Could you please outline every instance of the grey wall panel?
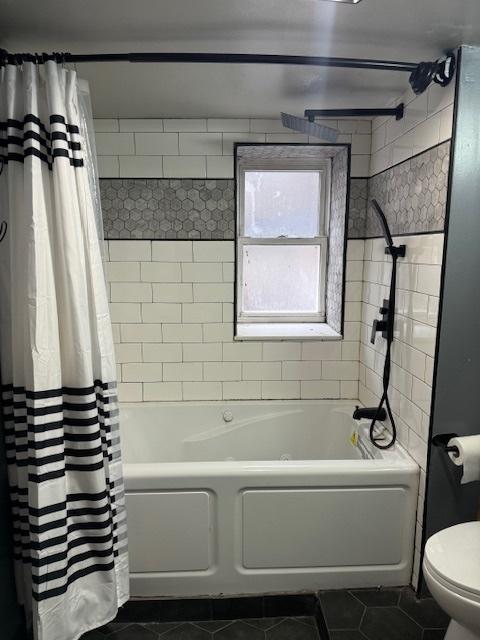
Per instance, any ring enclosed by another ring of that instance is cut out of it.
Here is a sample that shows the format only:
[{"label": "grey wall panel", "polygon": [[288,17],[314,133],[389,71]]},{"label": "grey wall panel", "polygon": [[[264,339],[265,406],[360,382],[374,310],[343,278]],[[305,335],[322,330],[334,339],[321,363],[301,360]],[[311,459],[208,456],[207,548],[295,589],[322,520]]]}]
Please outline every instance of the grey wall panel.
[{"label": "grey wall panel", "polygon": [[[438,342],[434,394],[432,404],[432,435],[454,432],[460,435],[480,434],[480,122],[479,113],[480,101],[480,48],[462,47],[457,82],[456,113],[450,178],[449,211],[447,221],[440,323],[437,338]],[[427,538],[439,530],[455,524],[477,518],[480,495],[480,482],[464,485],[460,484],[461,469],[453,465],[442,450],[431,446],[427,486],[427,499],[424,524]]]}]

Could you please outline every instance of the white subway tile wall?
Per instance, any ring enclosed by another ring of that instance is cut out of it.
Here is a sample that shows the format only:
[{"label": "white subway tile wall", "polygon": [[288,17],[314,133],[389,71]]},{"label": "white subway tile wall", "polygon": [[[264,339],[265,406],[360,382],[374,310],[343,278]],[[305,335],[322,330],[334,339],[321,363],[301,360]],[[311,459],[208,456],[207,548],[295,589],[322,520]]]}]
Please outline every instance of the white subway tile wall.
[{"label": "white subway tile wall", "polygon": [[[99,119],[94,121],[96,134],[99,171],[100,177],[111,178],[234,178],[233,151],[235,142],[292,142],[319,143],[318,139],[287,132],[280,120],[250,119],[240,118],[236,119]],[[351,177],[367,177],[369,173],[371,140],[371,122],[366,120],[351,120],[345,121],[329,120],[324,123],[341,130],[340,142],[352,143],[352,160]]]},{"label": "white subway tile wall", "polygon": [[397,121],[393,118],[379,117],[372,121],[370,167],[370,176],[377,174],[415,155],[451,138],[453,122],[453,110],[455,83],[451,82],[445,89],[433,83],[426,92],[417,97],[409,88],[402,97],[393,102],[388,106],[395,106],[401,102],[405,103],[405,113],[403,119]]},{"label": "white subway tile wall", "polygon": [[[215,399],[342,398],[358,398],[359,342],[361,319],[358,301],[346,306],[346,342],[289,341],[269,342],[233,342],[233,305],[234,285],[232,280],[234,241],[110,241],[106,242],[110,260],[106,262],[106,268],[120,379],[120,399],[138,401]],[[364,240],[350,240],[347,255],[361,264]],[[348,291],[358,298],[360,283],[350,282]]]},{"label": "white subway tile wall", "polygon": [[[399,260],[396,327],[396,338],[392,348],[392,368],[390,398],[398,431],[398,440],[421,467],[421,487],[424,487],[426,470],[434,356],[440,287],[440,276],[444,236],[439,234],[399,237],[396,242],[406,244],[406,257]],[[371,325],[374,319],[379,317],[379,308],[388,294],[388,287],[391,271],[391,259],[384,254],[384,239],[370,239],[365,241],[361,340],[360,345],[359,400],[367,406],[375,406],[380,398],[385,348],[385,341],[378,336],[374,346],[370,342]],[[417,516],[417,540],[421,540],[424,490],[420,489]],[[413,580],[415,585],[418,579],[420,552],[417,544]]]}]

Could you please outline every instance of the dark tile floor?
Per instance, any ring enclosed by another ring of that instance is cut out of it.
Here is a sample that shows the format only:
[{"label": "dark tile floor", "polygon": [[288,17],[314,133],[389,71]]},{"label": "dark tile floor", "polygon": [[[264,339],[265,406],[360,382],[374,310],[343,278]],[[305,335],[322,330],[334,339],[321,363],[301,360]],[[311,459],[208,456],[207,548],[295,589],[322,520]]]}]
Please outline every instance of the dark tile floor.
[{"label": "dark tile floor", "polygon": [[149,623],[138,624],[113,623],[84,635],[82,640],[247,640],[319,640],[319,636],[314,618],[310,617],[286,618],[276,617],[256,618],[233,620],[213,620],[193,622]]},{"label": "dark tile floor", "polygon": [[443,640],[449,619],[432,598],[417,599],[413,591],[409,588],[401,589],[370,589],[325,591],[318,593],[330,640]]},{"label": "dark tile floor", "polygon": [[[97,630],[85,634],[81,640],[443,640],[449,619],[432,598],[417,599],[411,588],[338,590],[320,592],[317,599],[312,595],[238,598],[211,600],[145,601],[131,601],[121,609],[115,621]],[[163,620],[163,622],[146,622],[146,620]],[[180,618],[185,621],[174,622]]]}]

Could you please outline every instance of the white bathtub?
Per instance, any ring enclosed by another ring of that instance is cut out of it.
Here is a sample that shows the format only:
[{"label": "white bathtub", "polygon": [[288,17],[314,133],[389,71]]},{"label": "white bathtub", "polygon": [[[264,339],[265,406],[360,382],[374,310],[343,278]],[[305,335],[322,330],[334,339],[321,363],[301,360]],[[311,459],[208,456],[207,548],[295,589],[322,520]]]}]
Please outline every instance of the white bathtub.
[{"label": "white bathtub", "polygon": [[[130,547],[132,596],[192,596],[301,591],[322,588],[408,585],[411,575],[419,469],[399,445],[383,453],[369,445],[362,426],[356,447],[351,438],[358,426],[352,419],[352,402],[300,401],[259,402],[123,404],[121,414]],[[232,421],[224,421],[225,410],[231,412]]]}]

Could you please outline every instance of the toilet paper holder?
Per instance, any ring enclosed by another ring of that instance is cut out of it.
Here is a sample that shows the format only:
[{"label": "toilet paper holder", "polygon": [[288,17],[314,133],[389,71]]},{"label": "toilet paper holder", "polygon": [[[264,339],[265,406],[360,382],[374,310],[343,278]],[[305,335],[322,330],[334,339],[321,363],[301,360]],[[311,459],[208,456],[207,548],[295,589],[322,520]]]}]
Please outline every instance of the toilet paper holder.
[{"label": "toilet paper holder", "polygon": [[435,435],[432,439],[432,444],[435,446],[440,448],[447,453],[452,453],[454,457],[459,457],[459,449],[455,446],[448,446],[448,442],[453,438],[457,437],[457,434],[453,433],[448,433],[446,434],[441,434]]}]

